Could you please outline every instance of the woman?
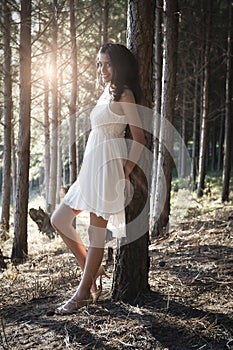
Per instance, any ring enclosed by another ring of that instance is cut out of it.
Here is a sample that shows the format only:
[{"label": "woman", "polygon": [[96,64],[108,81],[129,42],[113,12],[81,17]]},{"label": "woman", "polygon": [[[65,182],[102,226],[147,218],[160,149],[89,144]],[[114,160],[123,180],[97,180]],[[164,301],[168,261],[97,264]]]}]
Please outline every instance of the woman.
[{"label": "woman", "polygon": [[[125,190],[129,191],[129,177],[139,157],[144,140],[144,136],[135,104],[140,102],[140,91],[137,64],[133,55],[125,46],[118,44],[105,44],[100,48],[97,58],[97,80],[106,88],[91,113],[91,120],[92,130],[89,136],[81,170],[75,183],[71,186],[62,203],[54,213],[51,220],[53,225],[60,234],[66,244],[74,254],[83,272],[82,278],[75,294],[63,305],[55,311],[59,314],[69,314],[88,304],[91,297],[93,301],[97,300],[101,292],[101,286],[97,289],[96,279],[106,273],[101,265],[104,251],[104,244],[107,224],[112,220],[114,235],[119,238],[125,235],[125,220],[124,216]],[[87,251],[81,239],[72,225],[74,218],[83,210],[88,210],[90,214],[90,225],[88,229],[89,240],[90,244]],[[124,133],[127,123],[130,128],[133,140],[132,145],[128,154],[124,137]]]}]

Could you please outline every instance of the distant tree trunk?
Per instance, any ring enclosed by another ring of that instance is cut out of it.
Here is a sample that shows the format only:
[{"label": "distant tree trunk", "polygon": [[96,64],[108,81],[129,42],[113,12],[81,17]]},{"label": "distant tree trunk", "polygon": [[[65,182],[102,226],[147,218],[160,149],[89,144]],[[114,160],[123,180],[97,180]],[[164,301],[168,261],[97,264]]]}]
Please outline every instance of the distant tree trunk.
[{"label": "distant tree trunk", "polygon": [[20,46],[19,52],[20,60],[20,106],[19,125],[18,148],[17,184],[16,191],[16,204],[14,222],[14,236],[12,252],[12,259],[21,261],[26,257],[28,252],[27,239],[27,223],[28,211],[29,181],[30,142],[30,119],[31,97],[31,0],[21,0],[21,7]]},{"label": "distant tree trunk", "polygon": [[212,144],[211,155],[211,171],[213,172],[215,170],[216,162],[216,137],[217,137],[216,133],[217,129],[213,126],[212,135],[212,139],[211,146]]},{"label": "distant tree trunk", "polygon": [[3,32],[4,54],[4,63],[3,67],[4,71],[4,139],[3,162],[2,191],[2,205],[1,222],[5,230],[9,231],[10,211],[10,201],[11,179],[11,143],[12,121],[12,87],[11,64],[11,45],[10,41],[11,25],[11,12],[6,0],[4,0],[3,14]]},{"label": "distant tree trunk", "polygon": [[221,197],[222,201],[229,201],[229,188],[231,168],[231,158],[232,136],[232,130],[233,122],[232,124],[233,104],[232,100],[233,96],[232,82],[233,80],[233,26],[232,22],[233,16],[233,2],[230,0],[229,19],[228,41],[227,56],[226,89],[226,95],[225,118],[225,127],[224,150],[224,160],[223,164],[222,187],[222,192]]},{"label": "distant tree trunk", "polygon": [[[58,122],[57,129],[58,142],[57,145],[57,163],[56,182],[56,204],[60,204],[60,193],[62,185],[62,174],[63,166],[62,161],[63,163],[62,150],[62,146],[61,141],[64,137],[62,127],[61,114],[62,102],[62,98],[61,94],[59,94],[58,101],[58,109],[57,124]],[[60,75],[60,86],[64,85],[63,84],[63,74],[61,70]]]},{"label": "distant tree trunk", "polygon": [[[172,156],[166,148],[165,150],[164,139],[168,147],[172,149],[173,136],[166,126],[166,119],[172,124],[173,120],[175,101],[176,75],[177,67],[177,56],[178,34],[178,0],[164,0],[164,28],[163,63],[161,107],[161,122],[159,138],[159,149],[158,166],[156,190],[155,203],[155,212],[157,216],[155,219],[155,223],[153,233],[156,236],[163,234],[163,230],[167,225],[169,221],[170,209],[170,197],[172,173]],[[163,184],[162,178],[164,174],[166,184]],[[164,202],[164,207],[161,209],[161,203]]]},{"label": "distant tree trunk", "polygon": [[69,110],[70,114],[69,123],[69,132],[70,136],[69,139],[70,169],[70,185],[76,180],[77,172],[76,139],[76,114],[77,92],[77,51],[76,36],[75,15],[74,0],[70,0],[70,26],[71,48],[71,58],[72,80],[72,84],[70,102]]},{"label": "distant tree trunk", "polygon": [[[122,300],[128,302],[133,302],[145,292],[149,290],[148,278],[149,266],[148,248],[149,238],[149,234],[142,230],[147,229],[146,222],[144,227],[140,228],[142,235],[131,243],[119,246],[117,250],[115,268],[114,274],[112,295],[115,300]],[[143,105],[152,108],[153,94],[153,48],[154,24],[155,4],[153,0],[144,2],[140,2],[135,0],[129,0],[128,16],[128,46],[138,59],[143,92]],[[134,197],[131,202],[126,211],[126,222],[129,223],[137,217],[141,211],[143,207],[147,205],[149,194],[149,187],[145,193],[143,189],[145,182],[144,173],[136,166],[131,177],[134,188]],[[129,224],[127,227],[127,239],[133,236],[134,232],[131,232]],[[152,139],[148,137],[146,141],[149,148],[152,146]],[[149,221],[149,204],[145,220]]]},{"label": "distant tree trunk", "polygon": [[51,82],[52,102],[52,106],[51,129],[51,140],[50,144],[51,148],[50,153],[50,170],[49,193],[49,198],[48,211],[51,215],[55,208],[56,199],[57,179],[57,170],[58,148],[58,102],[57,79],[57,35],[58,30],[57,17],[57,0],[52,0],[53,21],[52,22],[52,75]]},{"label": "distant tree trunk", "polygon": [[207,127],[209,108],[209,88],[210,66],[210,49],[211,41],[210,43],[211,20],[211,0],[208,0],[207,5],[207,14],[206,35],[205,42],[204,65],[204,72],[203,89],[202,106],[201,129],[200,141],[199,160],[199,172],[198,177],[197,196],[202,197],[205,185],[206,165],[206,161],[207,139]]},{"label": "distant tree trunk", "polygon": [[48,205],[49,185],[50,163],[50,131],[49,110],[49,82],[47,74],[46,73],[48,72],[45,72],[44,77],[44,140],[45,144],[44,153],[44,186],[46,205],[46,210],[49,210]]},{"label": "distant tree trunk", "polygon": [[217,170],[220,171],[222,166],[223,150],[224,129],[224,121],[225,113],[223,112],[220,117],[220,126],[219,139],[218,156],[217,166]]},{"label": "distant tree trunk", "polygon": [[12,191],[12,199],[13,207],[15,207],[16,196],[17,172],[17,160],[16,153],[15,138],[15,134],[14,129],[12,126],[11,135],[11,147],[12,153],[11,151],[12,157]]},{"label": "distant tree trunk", "polygon": [[[182,110],[182,124],[181,135],[185,145],[186,145],[186,134],[187,130],[186,121],[186,83],[184,83],[183,89],[183,93]],[[185,177],[186,173],[186,165],[185,148],[183,147],[181,147],[181,152],[180,167],[181,165],[180,171],[180,175],[181,177]]]},{"label": "distant tree trunk", "polygon": [[109,9],[110,5],[109,0],[105,0],[104,2],[103,15],[103,37],[102,42],[103,44],[108,42],[108,30],[109,14]]},{"label": "distant tree trunk", "polygon": [[150,227],[153,237],[153,230],[155,214],[155,204],[154,200],[156,188],[156,183],[158,160],[158,144],[160,124],[161,104],[162,75],[162,29],[163,7],[163,0],[156,0],[155,23],[155,83],[154,106],[154,117],[153,124],[154,122],[153,128],[154,132],[153,133],[154,140],[153,145],[153,162],[152,169],[151,192],[150,215]]},{"label": "distant tree trunk", "polygon": [[197,171],[196,167],[197,147],[197,112],[198,92],[198,79],[197,70],[195,67],[195,83],[194,92],[193,111],[193,123],[192,138],[193,142],[192,149],[192,154],[191,173],[191,178],[193,182],[193,190],[195,190],[196,184],[196,171]]}]

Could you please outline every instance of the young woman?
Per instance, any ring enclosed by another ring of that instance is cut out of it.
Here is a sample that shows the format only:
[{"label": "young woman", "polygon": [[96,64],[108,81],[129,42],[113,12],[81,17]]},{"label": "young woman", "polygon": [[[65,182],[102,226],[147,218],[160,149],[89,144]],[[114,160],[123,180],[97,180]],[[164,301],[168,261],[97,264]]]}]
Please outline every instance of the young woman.
[{"label": "young woman", "polygon": [[[83,306],[89,304],[90,300],[96,301],[101,293],[101,286],[97,289],[96,279],[106,273],[101,265],[103,256],[107,222],[112,222],[114,228],[112,233],[118,238],[125,235],[125,219],[124,215],[125,197],[125,191],[129,191],[129,177],[139,157],[144,140],[144,136],[135,104],[140,103],[140,90],[137,64],[133,55],[125,46],[118,44],[105,44],[100,48],[97,58],[97,75],[99,84],[103,85],[105,88],[90,116],[92,128],[86,147],[82,166],[78,178],[70,188],[61,204],[51,217],[52,223],[74,255],[83,272],[82,278],[75,294],[63,305],[55,311],[59,314],[67,314],[75,312]],[[87,210],[90,214],[90,224],[88,229],[89,241],[89,246],[87,251],[81,239],[72,225],[74,218],[83,210]],[[130,128],[133,140],[131,147],[128,153],[124,137],[124,133],[127,123]]]}]

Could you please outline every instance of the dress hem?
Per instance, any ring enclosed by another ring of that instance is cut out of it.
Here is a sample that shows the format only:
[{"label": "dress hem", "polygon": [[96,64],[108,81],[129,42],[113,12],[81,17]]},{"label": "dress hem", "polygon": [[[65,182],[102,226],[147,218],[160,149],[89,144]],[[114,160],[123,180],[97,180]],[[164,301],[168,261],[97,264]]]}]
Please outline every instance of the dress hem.
[{"label": "dress hem", "polygon": [[76,208],[72,206],[72,204],[67,201],[63,201],[65,205],[69,206],[72,209],[76,210],[85,211],[83,210],[90,212],[88,213],[93,213],[98,217],[102,217],[104,220],[109,221],[110,217],[115,214],[111,214],[106,216],[105,213],[102,213],[95,210],[90,209],[92,208],[82,207]]},{"label": "dress hem", "polygon": [[[72,207],[72,204],[64,200],[63,203],[68,206],[72,209],[77,210],[84,211],[84,210],[89,212],[90,213],[94,213],[97,217],[101,217],[109,223],[111,224],[111,217],[114,217],[114,214],[112,214],[107,217],[106,216],[104,213],[98,212],[94,210],[92,211],[90,208],[84,207],[76,209],[77,208]],[[113,226],[110,230],[112,231],[112,237],[116,239],[126,238],[125,225],[125,221],[122,228],[120,224],[117,229],[116,227],[113,223],[113,225],[115,228]]]}]

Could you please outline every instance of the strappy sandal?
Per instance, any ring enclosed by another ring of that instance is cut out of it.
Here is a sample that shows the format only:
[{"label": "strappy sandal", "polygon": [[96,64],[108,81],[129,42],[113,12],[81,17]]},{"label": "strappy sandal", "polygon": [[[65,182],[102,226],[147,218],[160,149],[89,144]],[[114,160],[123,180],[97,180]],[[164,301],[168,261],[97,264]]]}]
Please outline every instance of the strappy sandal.
[{"label": "strappy sandal", "polygon": [[100,281],[100,285],[98,289],[96,290],[98,291],[92,292],[91,290],[92,300],[93,298],[93,303],[95,303],[99,298],[102,292],[102,277],[105,276],[108,278],[110,278],[109,274],[108,276],[103,266],[101,265],[98,271],[96,279],[100,278],[99,279]]},{"label": "strappy sandal", "polygon": [[93,304],[93,298],[90,298],[86,300],[81,300],[77,298],[75,300],[75,295],[69,299],[65,304],[55,309],[55,314],[60,315],[67,315],[75,313],[85,306],[89,306],[92,302]]}]

